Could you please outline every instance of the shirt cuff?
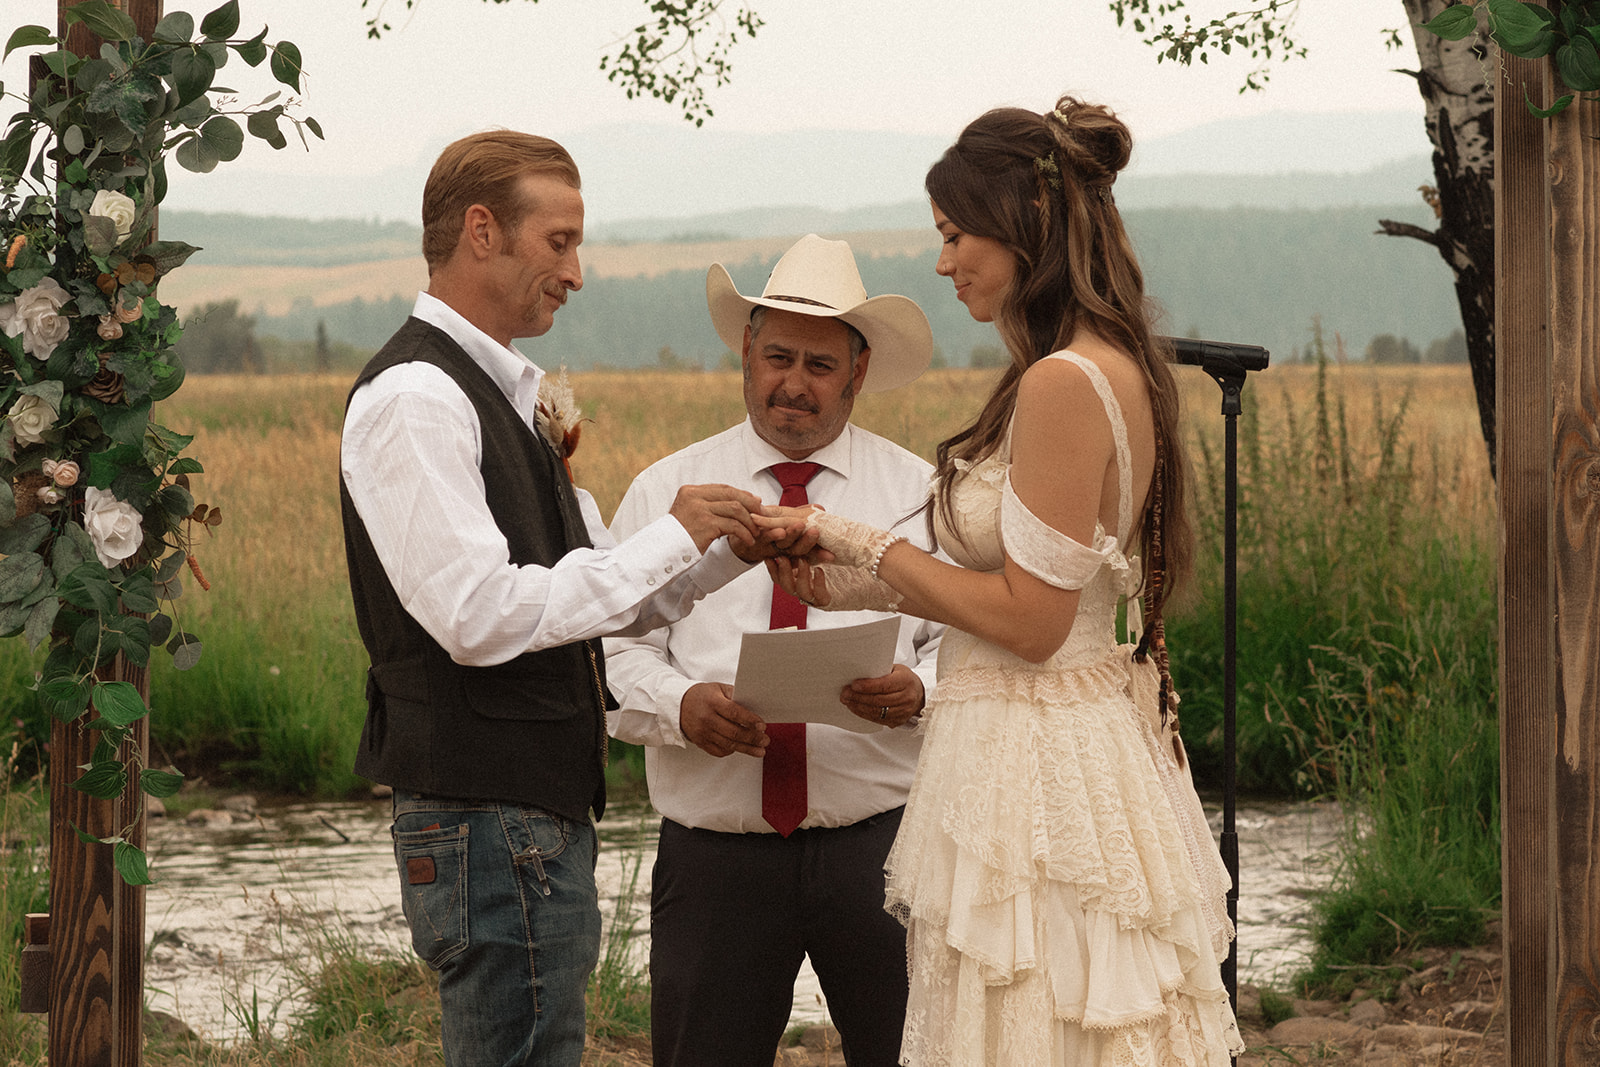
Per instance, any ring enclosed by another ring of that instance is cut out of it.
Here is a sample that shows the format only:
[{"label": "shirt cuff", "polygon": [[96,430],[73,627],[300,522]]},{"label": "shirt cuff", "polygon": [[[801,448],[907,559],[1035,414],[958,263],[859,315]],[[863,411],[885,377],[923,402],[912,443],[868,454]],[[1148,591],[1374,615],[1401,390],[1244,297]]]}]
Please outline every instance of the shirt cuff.
[{"label": "shirt cuff", "polygon": [[733,551],[726,537],[720,537],[711,544],[690,577],[702,594],[709,594],[748,572],[755,565],[741,560]]},{"label": "shirt cuff", "polygon": [[649,592],[658,590],[681,575],[701,559],[702,555],[681,523],[671,516],[665,516],[644,527],[611,550],[612,558],[627,575],[637,578]]}]

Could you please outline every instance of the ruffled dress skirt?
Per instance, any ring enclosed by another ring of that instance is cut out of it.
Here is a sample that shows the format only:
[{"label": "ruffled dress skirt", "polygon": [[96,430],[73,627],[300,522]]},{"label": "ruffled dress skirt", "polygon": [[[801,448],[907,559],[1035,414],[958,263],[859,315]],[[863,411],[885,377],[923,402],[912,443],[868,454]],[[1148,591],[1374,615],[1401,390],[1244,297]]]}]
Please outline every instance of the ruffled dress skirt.
[{"label": "ruffled dress skirt", "polygon": [[[1010,1065],[1014,1067],[1226,1067],[1242,1046],[1219,968],[1232,932],[1222,909],[1227,878],[1186,773],[1163,773],[1158,736],[1131,700],[1127,646],[1109,647],[1101,661],[1082,667],[1029,664],[954,630],[941,651],[941,677],[916,780],[888,867],[888,905],[908,927],[910,996],[901,1062],[919,1067]],[[947,660],[965,664],[945,674]]]}]

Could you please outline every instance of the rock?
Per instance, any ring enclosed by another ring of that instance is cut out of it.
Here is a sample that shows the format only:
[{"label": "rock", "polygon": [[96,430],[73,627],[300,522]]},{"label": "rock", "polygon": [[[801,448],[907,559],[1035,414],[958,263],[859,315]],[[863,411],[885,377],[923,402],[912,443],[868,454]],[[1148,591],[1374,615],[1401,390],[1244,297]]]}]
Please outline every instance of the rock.
[{"label": "rock", "polygon": [[256,798],[249,794],[238,794],[225,798],[221,803],[221,807],[225,810],[252,819],[256,814],[257,806]]},{"label": "rock", "polygon": [[1242,1022],[1248,1021],[1258,1023],[1264,1022],[1261,1007],[1261,996],[1259,988],[1250,984],[1241,984],[1237,990],[1237,1001],[1236,1016]]},{"label": "rock", "polygon": [[214,809],[194,809],[184,819],[185,824],[203,827],[209,829],[218,829],[233,825],[234,817],[230,812]]},{"label": "rock", "polygon": [[197,1033],[180,1019],[166,1012],[146,1009],[144,1017],[144,1029],[147,1036],[171,1043],[187,1042],[192,1043],[199,1043],[200,1039]]},{"label": "rock", "polygon": [[798,1047],[779,1048],[774,1061],[774,1067],[810,1067],[811,1057],[806,1049]]},{"label": "rock", "polygon": [[829,1051],[838,1052],[842,1049],[839,1033],[836,1028],[830,1025],[814,1025],[806,1028],[801,1037],[800,1043],[802,1047],[815,1052]]},{"label": "rock", "polygon": [[154,819],[165,818],[167,814],[166,806],[160,798],[145,794],[145,814],[147,819]]},{"label": "rock", "polygon": [[1304,1017],[1326,1017],[1334,1015],[1337,1010],[1337,1005],[1332,1000],[1310,1000],[1292,999],[1291,1003],[1295,1016]]},{"label": "rock", "polygon": [[1495,1004],[1482,1001],[1459,1001],[1452,1005],[1444,1021],[1454,1026],[1482,1031],[1489,1028],[1499,1010]]},{"label": "rock", "polygon": [[1306,1046],[1329,1044],[1358,1049],[1364,1043],[1367,1032],[1347,1022],[1321,1017],[1297,1017],[1282,1021],[1274,1026],[1268,1034],[1270,1043],[1279,1045]]},{"label": "rock", "polygon": [[1375,1027],[1383,1023],[1388,1018],[1388,1011],[1383,1004],[1375,1000],[1367,999],[1354,1004],[1350,1009],[1347,1016],[1348,1021],[1354,1025],[1369,1027]]},{"label": "rock", "polygon": [[380,783],[371,786],[370,794],[373,799],[390,799],[393,795],[393,790],[392,786]]},{"label": "rock", "polygon": [[1380,1043],[1415,1049],[1434,1045],[1481,1041],[1481,1035],[1466,1030],[1417,1024],[1392,1024],[1378,1027],[1374,1034],[1375,1040]]}]

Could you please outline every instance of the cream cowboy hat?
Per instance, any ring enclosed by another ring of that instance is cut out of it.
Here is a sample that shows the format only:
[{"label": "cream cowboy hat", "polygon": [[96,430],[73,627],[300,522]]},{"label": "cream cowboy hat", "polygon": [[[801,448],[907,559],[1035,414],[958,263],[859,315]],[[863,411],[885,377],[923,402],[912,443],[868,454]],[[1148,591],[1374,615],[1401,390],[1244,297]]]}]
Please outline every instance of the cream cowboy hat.
[{"label": "cream cowboy hat", "polygon": [[711,265],[706,280],[707,303],[714,328],[731,351],[740,353],[752,308],[758,305],[817,317],[835,317],[854,327],[865,337],[872,354],[861,393],[883,392],[911,382],[930,366],[932,354],[932,333],[925,314],[912,299],[894,294],[868,298],[849,245],[845,241],[827,240],[810,233],[789,249],[773,268],[761,297],[745,297],[737,291],[727,270],[719,263]]}]

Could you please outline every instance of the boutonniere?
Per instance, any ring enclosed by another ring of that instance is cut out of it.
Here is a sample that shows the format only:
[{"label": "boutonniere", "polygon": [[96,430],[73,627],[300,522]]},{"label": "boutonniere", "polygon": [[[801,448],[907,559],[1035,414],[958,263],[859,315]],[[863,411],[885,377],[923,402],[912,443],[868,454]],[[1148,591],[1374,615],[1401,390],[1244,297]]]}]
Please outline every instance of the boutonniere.
[{"label": "boutonniere", "polygon": [[536,420],[539,431],[556,450],[571,480],[570,457],[576,450],[580,438],[583,419],[568,378],[564,365],[557,374],[547,374],[542,378],[539,391]]}]

